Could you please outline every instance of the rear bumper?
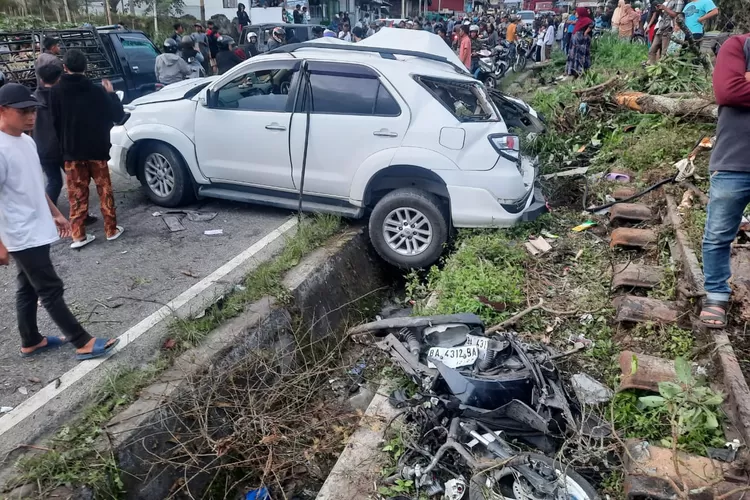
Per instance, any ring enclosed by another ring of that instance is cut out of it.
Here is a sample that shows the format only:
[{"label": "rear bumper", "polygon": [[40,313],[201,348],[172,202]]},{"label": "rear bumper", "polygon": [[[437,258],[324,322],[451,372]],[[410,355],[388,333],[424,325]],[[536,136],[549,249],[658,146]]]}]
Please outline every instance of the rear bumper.
[{"label": "rear bumper", "polygon": [[487,189],[448,185],[450,200],[452,222],[455,227],[475,228],[488,227],[507,228],[523,221],[533,221],[548,210],[546,201],[539,187],[532,188],[532,192],[528,195],[522,209],[509,211]]},{"label": "rear bumper", "polygon": [[526,209],[523,213],[521,220],[527,222],[535,220],[542,215],[549,212],[549,207],[540,187],[535,186],[531,204]]}]

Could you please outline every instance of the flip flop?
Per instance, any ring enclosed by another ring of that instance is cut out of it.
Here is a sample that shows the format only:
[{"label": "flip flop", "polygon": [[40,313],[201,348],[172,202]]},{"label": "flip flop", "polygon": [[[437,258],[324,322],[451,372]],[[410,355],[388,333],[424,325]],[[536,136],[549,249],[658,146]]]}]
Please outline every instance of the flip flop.
[{"label": "flip flop", "polygon": [[47,344],[44,346],[36,348],[35,350],[27,353],[20,352],[21,357],[26,358],[33,356],[50,349],[54,348],[58,348],[67,342],[67,340],[63,338],[55,336],[46,336]]},{"label": "flip flop", "polygon": [[[699,318],[701,323],[705,328],[714,329],[724,329],[727,325],[727,318],[728,302],[706,300],[703,305]],[[710,323],[705,320],[717,321],[714,323]],[[720,308],[723,312],[718,312]]]},{"label": "flip flop", "polygon": [[120,339],[116,339],[111,345],[107,346],[107,342],[111,339],[96,338],[92,351],[93,352],[82,354],[77,354],[76,359],[80,361],[97,358],[106,355],[110,353],[115,346],[119,343]]}]

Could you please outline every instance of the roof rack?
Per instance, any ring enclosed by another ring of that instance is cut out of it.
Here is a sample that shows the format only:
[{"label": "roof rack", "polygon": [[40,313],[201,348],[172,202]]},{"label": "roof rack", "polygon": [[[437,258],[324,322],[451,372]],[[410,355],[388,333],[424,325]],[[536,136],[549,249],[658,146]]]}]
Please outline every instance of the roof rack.
[{"label": "roof rack", "polygon": [[331,50],[340,50],[354,52],[364,52],[380,54],[381,58],[395,60],[397,55],[416,57],[435,61],[448,64],[454,68],[459,73],[467,73],[466,69],[452,62],[445,57],[423,52],[411,50],[385,48],[356,45],[308,42],[284,45],[266,53],[292,53],[300,49],[313,48]]}]

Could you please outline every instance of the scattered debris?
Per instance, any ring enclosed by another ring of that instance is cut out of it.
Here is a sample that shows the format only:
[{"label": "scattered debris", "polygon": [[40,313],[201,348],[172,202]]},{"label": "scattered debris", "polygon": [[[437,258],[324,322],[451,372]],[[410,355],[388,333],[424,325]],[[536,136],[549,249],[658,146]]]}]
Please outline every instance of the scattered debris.
[{"label": "scattered debris", "polygon": [[588,171],[590,167],[580,167],[561,171],[556,173],[543,175],[541,178],[547,180],[555,178],[566,177],[581,175],[585,175]]},{"label": "scattered debris", "polygon": [[152,215],[154,217],[159,217],[163,214],[161,212],[157,211],[155,212],[153,212]]},{"label": "scattered debris", "polygon": [[664,301],[647,297],[642,297],[630,295],[617,296],[612,302],[616,309],[616,314],[615,321],[623,323],[643,323],[654,322],[662,324],[673,324],[678,322],[683,315],[682,309],[674,302]]},{"label": "scattered debris", "polygon": [[28,393],[28,389],[26,387],[22,386],[17,389],[17,390],[20,394],[25,395],[29,394]]},{"label": "scattered debris", "polygon": [[588,405],[596,405],[610,401],[613,397],[613,393],[610,389],[586,374],[582,373],[578,373],[571,376],[571,384],[577,398],[580,403]]},{"label": "scattered debris", "polygon": [[607,181],[616,182],[626,183],[630,182],[630,176],[623,173],[612,172],[607,174],[605,178]]},{"label": "scattered debris", "polygon": [[652,289],[664,280],[664,272],[662,268],[655,266],[649,266],[630,262],[615,265],[612,283],[612,289],[623,287],[644,288]]},{"label": "scattered debris", "polygon": [[180,270],[181,274],[182,274],[189,277],[195,278],[199,278],[200,277],[192,272],[193,271],[187,270]]},{"label": "scattered debris", "polygon": [[0,414],[8,413],[12,411],[13,409],[13,407],[5,406],[0,406]]},{"label": "scattered debris", "polygon": [[589,220],[573,228],[572,227],[572,231],[577,232],[581,232],[586,230],[596,225],[596,222],[592,221]]},{"label": "scattered debris", "polygon": [[257,489],[252,490],[246,493],[245,500],[270,500],[270,496],[267,487],[262,487]]},{"label": "scattered debris", "polygon": [[178,217],[174,216],[164,216],[163,220],[171,232],[177,232],[186,230],[186,229]]},{"label": "scattered debris", "polygon": [[656,244],[658,237],[656,233],[651,229],[645,229],[624,227],[620,227],[613,230],[611,234],[610,247],[614,248],[618,247],[629,248],[645,248]]},{"label": "scattered debris", "polygon": [[213,212],[209,213],[205,213],[192,211],[187,212],[187,217],[190,221],[197,222],[205,222],[210,221],[217,217],[218,214]]},{"label": "scattered debris", "polygon": [[41,379],[40,379],[36,377],[29,377],[27,380],[31,383],[37,384],[41,383]]},{"label": "scattered debris", "polygon": [[215,229],[211,230],[206,230],[204,231],[204,235],[211,236],[219,235],[223,235],[223,229]]},{"label": "scattered debris", "polygon": [[526,249],[534,256],[545,253],[551,250],[552,246],[541,236],[530,239],[525,245]]},{"label": "scattered debris", "polygon": [[176,341],[175,339],[170,337],[165,340],[162,346],[162,349],[167,350],[169,350],[173,349],[176,345]]}]

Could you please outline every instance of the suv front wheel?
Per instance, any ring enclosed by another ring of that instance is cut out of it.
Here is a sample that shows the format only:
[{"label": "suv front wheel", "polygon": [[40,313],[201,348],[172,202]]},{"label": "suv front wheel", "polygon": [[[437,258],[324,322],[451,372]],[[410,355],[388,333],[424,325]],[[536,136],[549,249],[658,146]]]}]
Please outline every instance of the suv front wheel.
[{"label": "suv front wheel", "polygon": [[399,189],[390,192],[378,202],[372,212],[369,222],[369,233],[372,244],[380,256],[389,263],[400,268],[424,268],[436,262],[440,256],[448,236],[448,222],[438,198],[430,193],[415,189]]},{"label": "suv front wheel", "polygon": [[154,141],[146,145],[140,155],[139,176],[141,183],[144,187],[150,200],[158,205],[172,208],[190,203],[194,199],[194,195],[190,173],[181,156],[172,148],[166,144]]}]

